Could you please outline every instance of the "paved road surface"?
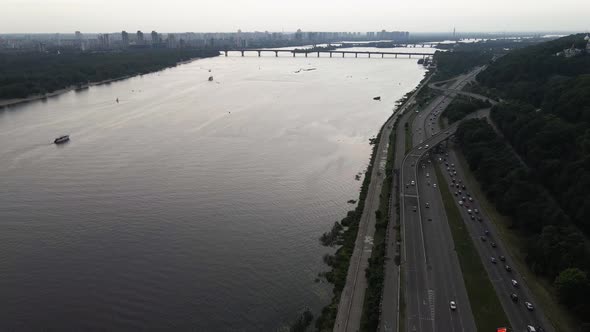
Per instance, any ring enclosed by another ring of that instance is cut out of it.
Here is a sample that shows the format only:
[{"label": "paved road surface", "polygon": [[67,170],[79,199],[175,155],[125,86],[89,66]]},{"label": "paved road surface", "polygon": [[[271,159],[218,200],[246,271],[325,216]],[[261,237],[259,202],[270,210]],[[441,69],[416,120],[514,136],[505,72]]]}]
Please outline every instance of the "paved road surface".
[{"label": "paved road surface", "polygon": [[[412,104],[417,93],[416,91],[409,99],[384,126],[378,147],[375,162],[371,176],[371,180],[360,222],[354,250],[351,258],[345,286],[342,293],[335,322],[334,331],[358,331],[360,328],[360,324],[365,293],[367,286],[365,274],[365,270],[368,266],[368,260],[371,255],[373,244],[373,239],[375,228],[375,212],[379,206],[379,198],[385,176],[385,166],[387,155],[390,134],[394,123],[399,115],[403,113],[408,106]],[[427,80],[420,87],[429,84]],[[397,324],[393,320],[391,324]]]},{"label": "paved road surface", "polygon": [[[438,97],[417,115],[411,127],[415,146],[405,158],[400,172],[402,187],[401,214],[404,233],[403,241],[405,248],[402,261],[405,278],[406,331],[476,331],[475,322],[471,311],[460,268],[453,246],[452,238],[438,189],[432,186],[434,174],[423,169],[420,159],[425,153],[426,144],[431,147],[448,137],[447,131],[437,132],[434,136],[426,134],[425,128],[428,123],[429,114],[438,109],[444,109],[453,97],[453,95]],[[450,86],[460,87],[472,76],[462,76]],[[456,301],[458,308],[455,312],[449,308],[449,301]]]},{"label": "paved road surface", "polygon": [[[479,254],[511,324],[514,331],[525,331],[527,325],[542,326],[545,331],[554,331],[553,327],[549,324],[541,309],[535,306],[533,311],[528,310],[523,303],[527,301],[535,305],[535,302],[521,275],[515,270],[510,256],[502,242],[494,226],[490,221],[487,214],[478,203],[478,199],[471,193],[470,188],[463,189],[461,183],[459,188],[451,188],[451,192],[457,192],[456,204],[459,208]],[[457,157],[455,151],[451,149],[448,154],[438,157],[447,159],[440,162],[443,169],[443,175],[448,183],[452,185],[452,179],[458,182],[464,178],[464,173],[457,161]],[[431,115],[433,126],[425,128],[426,136],[431,135],[439,131],[438,122],[439,113]],[[457,202],[466,196],[468,207],[460,206]],[[511,292],[517,294],[519,298],[518,302],[513,302],[510,297]],[[477,113],[472,117],[488,116],[488,112]],[[433,165],[429,163],[426,169],[434,172]],[[456,125],[444,131],[454,132]],[[505,265],[511,266],[513,271],[507,272]],[[518,287],[513,286],[512,279],[518,283]],[[499,256],[505,256],[506,261],[502,262]],[[484,99],[487,97],[475,95],[477,98]],[[496,261],[495,265],[491,261],[492,256]],[[492,241],[496,244],[495,248],[491,246]],[[448,92],[452,92],[452,89],[444,89]],[[468,200],[470,194],[473,201]],[[476,208],[480,213],[474,213]],[[474,97],[474,93],[468,95]],[[485,238],[484,242],[481,237]]]}]

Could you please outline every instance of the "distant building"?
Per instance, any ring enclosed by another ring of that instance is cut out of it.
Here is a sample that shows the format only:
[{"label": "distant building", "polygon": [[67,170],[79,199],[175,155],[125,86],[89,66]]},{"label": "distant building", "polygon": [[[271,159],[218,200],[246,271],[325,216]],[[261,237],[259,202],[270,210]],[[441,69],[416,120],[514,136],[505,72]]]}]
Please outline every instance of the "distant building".
[{"label": "distant building", "polygon": [[298,41],[302,41],[303,37],[303,31],[302,33],[301,29],[298,29],[296,33],[295,34],[295,40]]},{"label": "distant building", "polygon": [[109,34],[102,34],[98,35],[98,43],[100,48],[106,49],[110,47],[110,45]]},{"label": "distant building", "polygon": [[128,46],[129,44],[129,36],[127,32],[126,31],[122,31],[121,34],[122,45],[124,46]]},{"label": "distant building", "polygon": [[138,30],[136,34],[137,44],[143,44],[144,42],[144,34],[140,31]]},{"label": "distant building", "polygon": [[161,42],[159,34],[155,31],[152,31],[151,34],[152,44],[159,44]]}]

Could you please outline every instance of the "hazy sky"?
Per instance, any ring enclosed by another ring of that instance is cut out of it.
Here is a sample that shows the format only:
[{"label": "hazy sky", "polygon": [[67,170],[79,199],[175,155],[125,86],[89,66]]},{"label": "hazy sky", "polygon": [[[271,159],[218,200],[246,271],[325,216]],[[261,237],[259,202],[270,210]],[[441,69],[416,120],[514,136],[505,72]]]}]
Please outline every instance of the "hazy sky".
[{"label": "hazy sky", "polygon": [[138,30],[168,32],[183,32],[187,31],[204,32],[219,31],[228,32],[240,29],[244,31],[294,31],[299,28],[305,31],[355,31],[404,30],[415,32],[435,31],[448,32],[455,26],[458,31],[538,31],[542,30],[583,31],[590,30],[590,0],[296,0],[142,0],[0,0],[0,33],[29,32],[112,32],[124,30],[131,31]]}]

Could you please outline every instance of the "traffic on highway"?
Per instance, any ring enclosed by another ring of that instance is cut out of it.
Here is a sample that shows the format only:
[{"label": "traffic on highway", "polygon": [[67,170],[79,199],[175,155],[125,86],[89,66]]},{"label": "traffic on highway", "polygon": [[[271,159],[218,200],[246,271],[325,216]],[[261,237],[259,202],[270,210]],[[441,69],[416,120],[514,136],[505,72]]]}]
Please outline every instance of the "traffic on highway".
[{"label": "traffic on highway", "polygon": [[[449,148],[456,124],[444,129],[440,128],[439,119],[443,111],[450,103],[455,95],[454,91],[462,89],[482,69],[478,69],[471,73],[460,77],[449,87],[443,88],[444,95],[436,99],[416,116],[412,125],[413,140],[419,142],[406,156],[407,163],[402,169],[404,185],[402,189],[402,218],[406,236],[405,244],[409,257],[415,263],[407,262],[408,288],[407,331],[435,330],[440,331],[475,331],[476,329],[449,228],[435,167],[439,167],[448,186],[505,312],[514,331],[554,331],[537,305],[526,286],[526,282],[518,272],[497,231],[474,193],[465,181],[465,174],[453,149]],[[474,117],[488,116],[485,110],[469,116]],[[431,330],[424,322],[430,319],[433,323]],[[425,307],[425,303],[430,304],[430,311]]]}]

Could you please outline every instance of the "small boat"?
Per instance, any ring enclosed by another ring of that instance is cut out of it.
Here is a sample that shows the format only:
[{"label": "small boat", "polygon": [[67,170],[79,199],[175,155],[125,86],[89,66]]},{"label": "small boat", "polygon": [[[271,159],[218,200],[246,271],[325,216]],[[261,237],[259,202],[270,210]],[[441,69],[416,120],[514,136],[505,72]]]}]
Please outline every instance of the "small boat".
[{"label": "small boat", "polygon": [[380,101],[381,99],[381,97],[379,96],[375,97],[374,96],[373,100],[377,100]]},{"label": "small boat", "polygon": [[208,81],[213,81],[213,76],[209,76]]},{"label": "small boat", "polygon": [[59,137],[54,140],[54,144],[61,144],[65,143],[69,141],[69,135],[64,135]]}]

